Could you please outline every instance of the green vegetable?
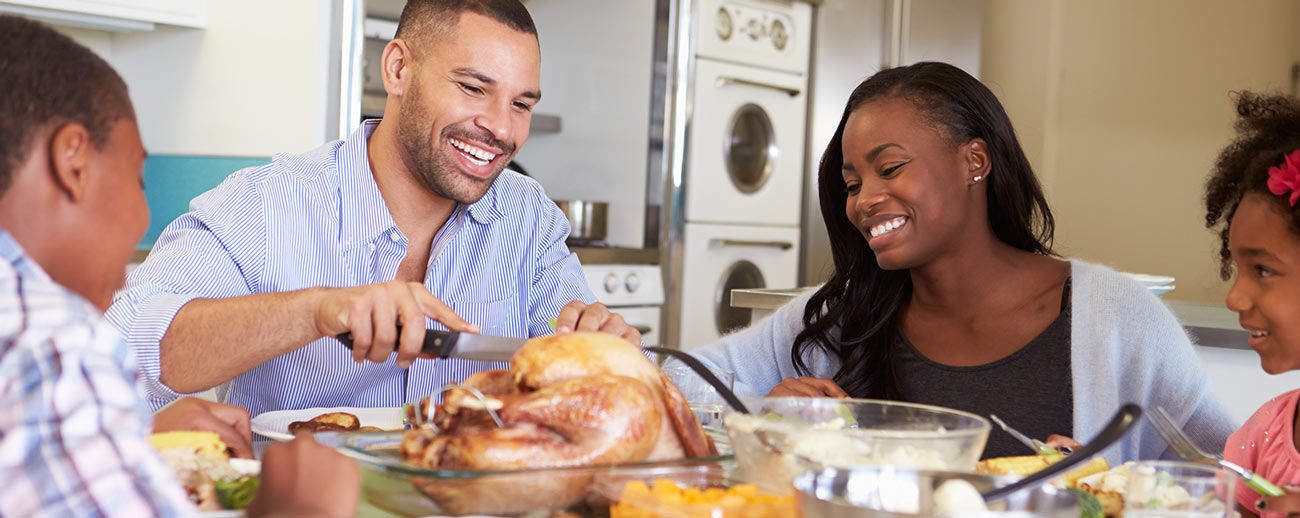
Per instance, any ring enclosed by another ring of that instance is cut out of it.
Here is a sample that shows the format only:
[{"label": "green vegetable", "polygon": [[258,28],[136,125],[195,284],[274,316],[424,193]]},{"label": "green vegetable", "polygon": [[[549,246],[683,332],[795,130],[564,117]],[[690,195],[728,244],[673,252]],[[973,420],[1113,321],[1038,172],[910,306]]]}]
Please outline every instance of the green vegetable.
[{"label": "green vegetable", "polygon": [[558,323],[558,319],[554,317],[548,320],[548,322],[550,326],[553,331],[557,331],[556,330]]},{"label": "green vegetable", "polygon": [[838,416],[844,420],[846,429],[856,427],[858,423],[852,412],[847,405],[840,405],[835,408]]},{"label": "green vegetable", "polygon": [[783,416],[778,413],[774,412],[768,412],[764,414],[763,413],[762,418],[769,421],[776,421],[778,422],[784,420]]},{"label": "green vegetable", "polygon": [[242,509],[248,506],[256,493],[260,484],[260,476],[250,475],[235,481],[218,480],[214,482],[215,493],[219,504],[225,509]]},{"label": "green vegetable", "polygon": [[1104,518],[1104,514],[1100,503],[1095,496],[1083,490],[1075,488],[1069,488],[1068,490],[1077,500],[1079,504],[1080,514],[1080,518]]}]

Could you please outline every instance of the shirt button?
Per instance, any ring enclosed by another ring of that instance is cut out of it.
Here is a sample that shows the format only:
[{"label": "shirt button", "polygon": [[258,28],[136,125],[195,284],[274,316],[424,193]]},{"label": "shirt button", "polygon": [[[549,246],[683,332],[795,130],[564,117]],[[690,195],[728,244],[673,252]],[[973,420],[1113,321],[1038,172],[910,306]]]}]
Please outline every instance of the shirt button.
[{"label": "shirt button", "polygon": [[389,237],[390,237],[391,241],[395,242],[399,242],[401,239],[401,235],[397,232],[395,231],[390,233]]},{"label": "shirt button", "polygon": [[369,251],[373,252],[374,251],[375,251],[377,247],[376,244],[372,243],[369,243],[368,246]]}]

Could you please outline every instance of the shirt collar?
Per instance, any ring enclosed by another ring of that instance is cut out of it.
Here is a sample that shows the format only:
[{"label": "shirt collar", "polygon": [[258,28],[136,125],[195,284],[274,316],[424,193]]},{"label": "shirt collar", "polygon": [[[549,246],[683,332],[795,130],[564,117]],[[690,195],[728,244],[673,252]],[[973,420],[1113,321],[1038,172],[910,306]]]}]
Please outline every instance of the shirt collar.
[{"label": "shirt collar", "polygon": [[336,159],[339,170],[341,194],[340,203],[340,235],[343,248],[349,250],[372,241],[379,235],[395,228],[395,224],[375,180],[369,164],[367,143],[379,122],[378,118],[365,121],[338,149]]},{"label": "shirt collar", "polygon": [[[340,172],[343,195],[341,199],[340,222],[342,242],[345,249],[351,249],[395,228],[395,224],[379,190],[369,163],[367,142],[380,122],[379,118],[365,121],[341,146],[338,152],[337,162]],[[468,207],[469,215],[479,224],[489,224],[504,215],[498,193],[502,178],[498,176],[482,198]]]},{"label": "shirt collar", "polygon": [[53,282],[43,268],[27,255],[22,247],[5,229],[0,228],[0,258],[20,276],[29,277],[35,277],[46,281]]}]

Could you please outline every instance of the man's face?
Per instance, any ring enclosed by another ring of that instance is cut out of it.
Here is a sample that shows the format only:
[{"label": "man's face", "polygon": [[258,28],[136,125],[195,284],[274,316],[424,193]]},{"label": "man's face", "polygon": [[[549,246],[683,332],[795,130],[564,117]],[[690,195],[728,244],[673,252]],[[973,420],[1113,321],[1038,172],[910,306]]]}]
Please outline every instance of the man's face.
[{"label": "man's face", "polygon": [[536,38],[530,34],[516,31],[490,18],[472,13],[463,13],[456,29],[436,38],[431,46],[415,47],[411,65],[413,74],[400,102],[398,140],[406,155],[406,165],[424,185],[442,197],[466,204],[480,199],[527,139],[532,108],[540,98],[540,56]]},{"label": "man's face", "polygon": [[129,118],[123,118],[114,125],[107,143],[100,149],[92,149],[87,168],[90,177],[83,206],[79,208],[79,217],[85,220],[85,231],[68,247],[82,258],[76,261],[80,271],[67,272],[73,279],[55,279],[81,294],[102,310],[106,310],[114,294],[124,283],[125,269],[149,224],[149,212],[143,189],[143,164],[146,156],[136,122]]}]

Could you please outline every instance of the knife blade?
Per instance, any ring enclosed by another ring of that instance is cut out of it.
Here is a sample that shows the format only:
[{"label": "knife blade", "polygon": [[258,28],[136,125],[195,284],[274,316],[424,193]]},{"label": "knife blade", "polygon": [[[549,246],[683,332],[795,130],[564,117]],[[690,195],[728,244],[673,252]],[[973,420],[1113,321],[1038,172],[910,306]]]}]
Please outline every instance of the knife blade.
[{"label": "knife blade", "polygon": [[[455,358],[484,361],[509,361],[511,357],[529,339],[426,329],[421,354],[439,358]],[[350,349],[353,344],[351,332],[339,334],[336,338]],[[398,335],[401,331],[401,326],[398,326]]]},{"label": "knife blade", "polygon": [[1018,441],[1032,449],[1039,455],[1044,455],[1059,454],[1060,452],[1056,449],[1046,445],[1047,444],[1037,439],[1033,439],[1010,427],[1003,421],[995,415],[990,414],[990,418],[1006,432]]}]

